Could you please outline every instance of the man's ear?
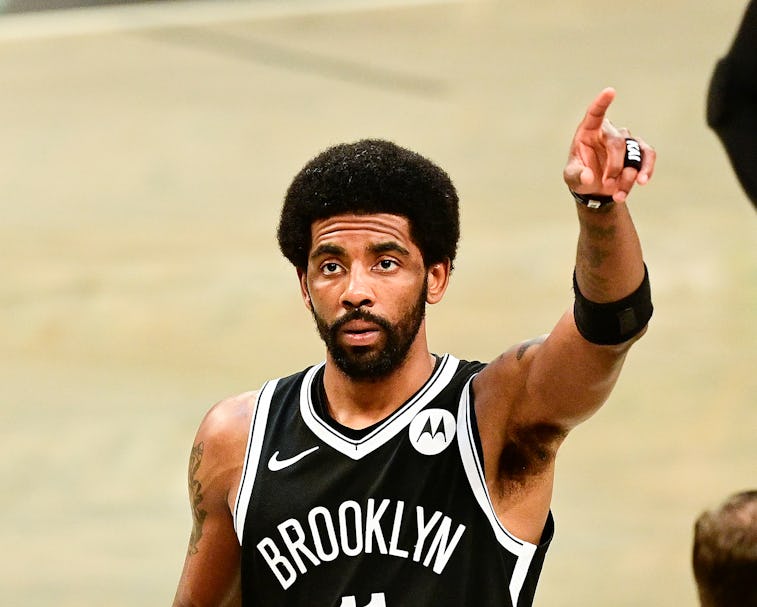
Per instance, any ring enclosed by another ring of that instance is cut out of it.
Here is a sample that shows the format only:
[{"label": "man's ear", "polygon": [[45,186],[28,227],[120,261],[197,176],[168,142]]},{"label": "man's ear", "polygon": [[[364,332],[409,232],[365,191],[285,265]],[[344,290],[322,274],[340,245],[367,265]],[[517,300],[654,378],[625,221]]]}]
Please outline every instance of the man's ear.
[{"label": "man's ear", "polygon": [[427,269],[427,293],[426,300],[428,304],[434,304],[440,302],[448,286],[451,272],[451,262],[448,257],[444,261],[432,264]]},{"label": "man's ear", "polygon": [[307,285],[307,271],[299,268],[297,270],[298,279],[300,284],[301,294],[303,298],[304,303],[307,309],[312,312],[312,307],[311,300],[309,292]]}]

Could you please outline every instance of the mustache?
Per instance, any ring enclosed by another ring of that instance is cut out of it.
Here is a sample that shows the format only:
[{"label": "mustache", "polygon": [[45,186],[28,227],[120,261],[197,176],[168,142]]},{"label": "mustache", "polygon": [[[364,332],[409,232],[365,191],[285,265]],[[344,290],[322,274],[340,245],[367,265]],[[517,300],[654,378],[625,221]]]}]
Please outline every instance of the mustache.
[{"label": "mustache", "polygon": [[388,331],[392,328],[390,323],[385,319],[379,316],[377,316],[359,308],[356,308],[347,313],[342,317],[337,320],[329,327],[329,331],[333,334],[340,330],[344,325],[352,321],[358,320],[375,324]]}]

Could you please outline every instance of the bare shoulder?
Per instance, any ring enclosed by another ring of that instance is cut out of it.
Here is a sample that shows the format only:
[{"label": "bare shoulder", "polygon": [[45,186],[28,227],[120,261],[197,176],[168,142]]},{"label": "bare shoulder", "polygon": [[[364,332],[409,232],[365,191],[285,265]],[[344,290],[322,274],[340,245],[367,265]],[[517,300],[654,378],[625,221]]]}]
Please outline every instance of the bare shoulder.
[{"label": "bare shoulder", "polygon": [[223,399],[212,406],[205,415],[198,430],[198,438],[215,443],[221,443],[225,445],[241,440],[245,441],[258,393],[257,391],[250,391]]},{"label": "bare shoulder", "polygon": [[520,400],[527,397],[527,381],[529,377],[529,372],[537,352],[541,349],[550,334],[545,334],[514,345],[489,363],[478,375],[474,381],[474,388],[477,404],[483,405],[482,409],[489,409],[503,422],[510,418],[514,408]]},{"label": "bare shoulder", "polygon": [[219,499],[228,504],[236,492],[243,465],[250,424],[257,397],[257,391],[251,391],[223,399],[211,407],[201,422],[196,435],[190,458],[190,478],[194,475]]}]

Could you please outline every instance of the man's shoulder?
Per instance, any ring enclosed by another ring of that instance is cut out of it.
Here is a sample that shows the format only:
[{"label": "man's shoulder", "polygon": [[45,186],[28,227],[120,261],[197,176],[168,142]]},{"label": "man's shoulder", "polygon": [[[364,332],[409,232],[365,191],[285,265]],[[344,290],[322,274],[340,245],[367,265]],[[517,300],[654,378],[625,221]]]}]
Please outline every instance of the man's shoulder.
[{"label": "man's shoulder", "polygon": [[246,436],[259,391],[254,390],[227,397],[214,404],[205,415],[198,430],[198,438],[202,440],[220,444],[232,442],[236,439],[244,441]]},{"label": "man's shoulder", "polygon": [[487,363],[476,360],[470,360],[463,358],[458,358],[450,354],[446,354],[438,358],[442,364],[437,366],[437,372],[443,371],[445,366],[454,369],[450,383],[452,385],[456,385],[462,382],[464,385],[473,376],[477,374],[487,366]]},{"label": "man's shoulder", "polygon": [[476,360],[469,360],[462,358],[458,360],[457,373],[464,374],[473,374],[477,373],[487,366],[487,363]]},{"label": "man's shoulder", "polygon": [[309,370],[322,365],[314,365],[296,373],[264,383],[260,389],[247,391],[224,398],[213,405],[207,412],[202,420],[198,434],[202,434],[208,439],[226,441],[236,438],[246,439],[258,399],[262,391],[274,383],[279,384],[297,384]]}]

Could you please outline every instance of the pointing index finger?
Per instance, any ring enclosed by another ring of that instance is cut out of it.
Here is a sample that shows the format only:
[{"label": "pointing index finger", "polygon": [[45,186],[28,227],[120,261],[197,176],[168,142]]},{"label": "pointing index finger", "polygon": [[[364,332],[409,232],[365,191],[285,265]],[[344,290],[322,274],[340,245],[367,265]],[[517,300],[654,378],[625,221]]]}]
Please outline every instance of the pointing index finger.
[{"label": "pointing index finger", "polygon": [[616,92],[611,86],[602,90],[589,106],[583,121],[582,127],[587,130],[597,130],[601,129],[607,110],[614,99]]}]

